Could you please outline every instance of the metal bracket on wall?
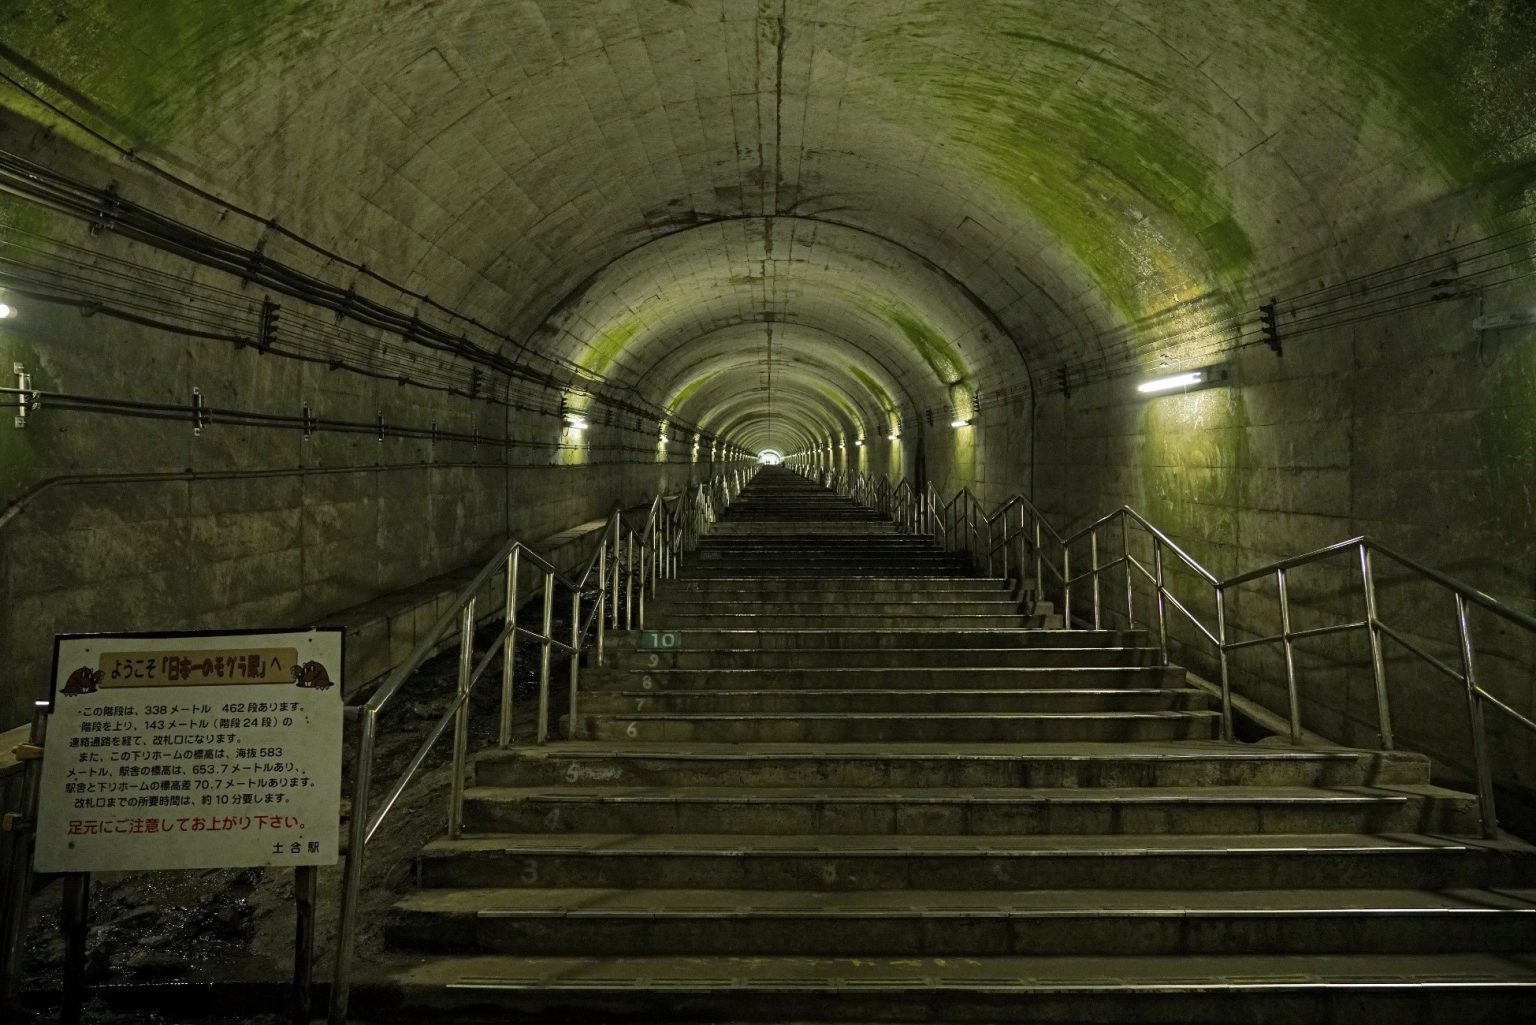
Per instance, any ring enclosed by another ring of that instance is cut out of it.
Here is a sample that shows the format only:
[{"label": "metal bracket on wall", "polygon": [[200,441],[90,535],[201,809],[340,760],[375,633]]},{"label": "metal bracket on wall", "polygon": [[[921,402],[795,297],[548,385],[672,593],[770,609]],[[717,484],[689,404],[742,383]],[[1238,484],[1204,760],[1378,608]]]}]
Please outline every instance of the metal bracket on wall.
[{"label": "metal bracket on wall", "polygon": [[123,207],[117,182],[113,181],[102,192],[95,218],[89,226],[89,234],[93,237],[98,237],[104,232],[115,228],[117,217]]},{"label": "metal bracket on wall", "polygon": [[1268,347],[1279,357],[1283,356],[1283,351],[1281,339],[1278,327],[1277,312],[1277,299],[1273,298],[1267,303],[1262,305],[1259,310],[1260,323],[1263,339]]},{"label": "metal bracket on wall", "polygon": [[194,436],[200,436],[204,427],[208,426],[211,421],[207,409],[206,402],[199,388],[194,387],[192,391],[193,429]]},{"label": "metal bracket on wall", "polygon": [[270,350],[277,339],[278,325],[280,314],[280,307],[268,297],[264,298],[260,311],[257,340],[258,351],[264,353]]},{"label": "metal bracket on wall", "polygon": [[378,411],[376,415],[377,438],[378,444],[383,444],[386,435],[385,424],[385,420],[382,411]]},{"label": "metal bracket on wall", "polygon": [[303,438],[304,441],[309,441],[316,428],[315,417],[311,406],[307,402],[302,406]]},{"label": "metal bracket on wall", "polygon": [[39,407],[40,399],[32,390],[31,374],[27,373],[23,364],[13,363],[13,372],[17,379],[17,404],[13,423],[16,428],[23,428],[27,426],[30,413]]},{"label": "metal bracket on wall", "polygon": [[1479,332],[1526,326],[1536,326],[1536,311],[1531,312],[1519,312],[1483,315],[1473,319],[1473,330]]},{"label": "metal bracket on wall", "polygon": [[1070,372],[1064,364],[1057,369],[1057,379],[1058,387],[1064,397],[1070,399],[1072,392]]}]

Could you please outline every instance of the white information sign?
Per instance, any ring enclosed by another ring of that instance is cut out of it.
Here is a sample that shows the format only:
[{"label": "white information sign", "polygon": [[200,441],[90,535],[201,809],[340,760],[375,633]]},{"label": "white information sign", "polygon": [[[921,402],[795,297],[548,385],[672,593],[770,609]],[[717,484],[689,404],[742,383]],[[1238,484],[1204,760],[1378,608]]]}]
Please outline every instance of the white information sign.
[{"label": "white information sign", "polygon": [[336,864],[338,853],[342,719],[342,630],[319,629],[293,632],[60,636],[56,641],[52,701],[43,760],[35,864],[42,873]]}]

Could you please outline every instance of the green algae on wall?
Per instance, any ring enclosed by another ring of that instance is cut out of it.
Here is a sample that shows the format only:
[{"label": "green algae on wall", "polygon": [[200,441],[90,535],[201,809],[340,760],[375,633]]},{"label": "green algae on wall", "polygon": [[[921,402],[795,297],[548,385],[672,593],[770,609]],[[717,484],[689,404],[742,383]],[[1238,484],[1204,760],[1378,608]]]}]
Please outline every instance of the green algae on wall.
[{"label": "green algae on wall", "polygon": [[1248,435],[1250,424],[1242,391],[1232,387],[1150,398],[1143,403],[1137,418],[1136,484],[1138,510],[1156,525],[1176,536],[1207,543],[1197,544],[1191,553],[1216,573],[1231,572],[1236,566],[1222,564],[1238,541],[1236,513],[1243,474],[1254,470]]},{"label": "green algae on wall", "polygon": [[890,415],[894,413],[895,407],[893,400],[883,387],[870,375],[855,363],[847,363],[847,368],[851,375],[862,385],[866,388],[885,414]]},{"label": "green algae on wall", "polygon": [[582,371],[602,376],[634,341],[646,327],[646,322],[637,316],[630,316],[601,331],[588,342],[588,348],[575,360]]},{"label": "green algae on wall", "polygon": [[[1191,298],[1214,293],[1231,312],[1246,306],[1241,288],[1253,265],[1255,250],[1229,197],[1220,167],[1201,145],[1160,113],[1170,86],[1075,46],[1039,35],[1043,15],[1035,7],[980,1],[966,16],[991,29],[979,45],[992,48],[980,59],[960,61],[925,40],[923,31],[886,31],[870,38],[867,49],[882,78],[907,94],[902,108],[938,137],[1054,236],[1124,319],[1131,322]],[[1082,74],[1085,60],[1104,73],[1100,91],[1061,88]],[[923,9],[931,23],[956,17],[953,3],[932,2]]]},{"label": "green algae on wall", "polygon": [[12,58],[26,77],[50,93],[64,93],[65,101],[134,147],[168,144],[197,111],[215,103],[242,57],[280,52],[291,60],[319,43],[323,35],[314,28],[324,23],[323,5],[307,0],[158,0],[136,3],[63,3],[40,0],[11,0],[0,7],[0,57]]},{"label": "green algae on wall", "polygon": [[943,384],[948,385],[962,382],[968,377],[968,369],[958,351],[934,329],[917,315],[898,306],[884,310],[886,316],[903,334],[926,364]]},{"label": "green algae on wall", "polygon": [[1536,177],[1531,161],[1536,145],[1536,7],[1523,0],[1396,0],[1392,3],[1340,3],[1335,0],[1305,0],[1311,22],[1326,42],[1364,72],[1360,78],[1378,83],[1397,100],[1391,113],[1412,127],[1416,141],[1452,179],[1465,184],[1481,183],[1511,164],[1525,166],[1527,184]]},{"label": "green algae on wall", "polygon": [[700,375],[682,385],[666,403],[665,407],[669,413],[675,415],[685,402],[703,386],[719,374],[718,370]]}]

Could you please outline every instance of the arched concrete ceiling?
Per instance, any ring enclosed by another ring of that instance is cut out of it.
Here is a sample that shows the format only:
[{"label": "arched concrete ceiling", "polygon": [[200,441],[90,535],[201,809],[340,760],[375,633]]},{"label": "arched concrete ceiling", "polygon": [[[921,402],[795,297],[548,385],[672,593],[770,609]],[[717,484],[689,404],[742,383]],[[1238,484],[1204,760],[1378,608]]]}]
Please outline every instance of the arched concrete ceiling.
[{"label": "arched concrete ceiling", "polygon": [[[1536,145],[1536,15],[1523,0],[1272,0],[583,0],[219,0],[153,4],[12,0],[0,14],[0,52],[20,81],[128,147],[448,304],[667,402],[691,382],[658,366],[716,361],[727,338],[738,344],[742,371],[720,370],[698,417],[711,420],[729,408],[721,385],[759,380],[775,336],[795,326],[831,367],[865,358],[901,381],[914,406],[945,404],[949,385],[1011,387],[1064,361],[1093,357],[1104,338],[1170,314],[1187,334],[1223,330],[1257,299],[1256,284],[1303,258],[1352,259],[1340,240],[1370,223],[1474,181],[1528,190]],[[783,395],[803,425],[850,418],[786,376]]]}]

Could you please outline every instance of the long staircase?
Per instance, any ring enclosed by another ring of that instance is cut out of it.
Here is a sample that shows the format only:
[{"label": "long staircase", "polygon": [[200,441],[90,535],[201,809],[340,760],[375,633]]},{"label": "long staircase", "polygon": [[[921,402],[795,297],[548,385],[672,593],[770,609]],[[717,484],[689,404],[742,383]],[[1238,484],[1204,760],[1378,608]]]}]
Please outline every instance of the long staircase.
[{"label": "long staircase", "polygon": [[585,671],[576,741],[487,753],[475,763],[462,838],[431,843],[419,858],[419,888],[397,904],[386,937],[400,960],[368,988],[364,1017],[566,1021],[1413,1022],[1536,1021],[1536,859],[1522,842],[1480,840],[1473,799],[1429,784],[1428,760],[1410,753],[1222,743],[1208,693],[1159,660],[1140,632],[1074,629],[1000,580],[976,579],[951,555],[789,471],[764,469],[648,608],[648,626],[676,632],[676,648],[641,651],[636,635],[612,637],[608,665]]}]

